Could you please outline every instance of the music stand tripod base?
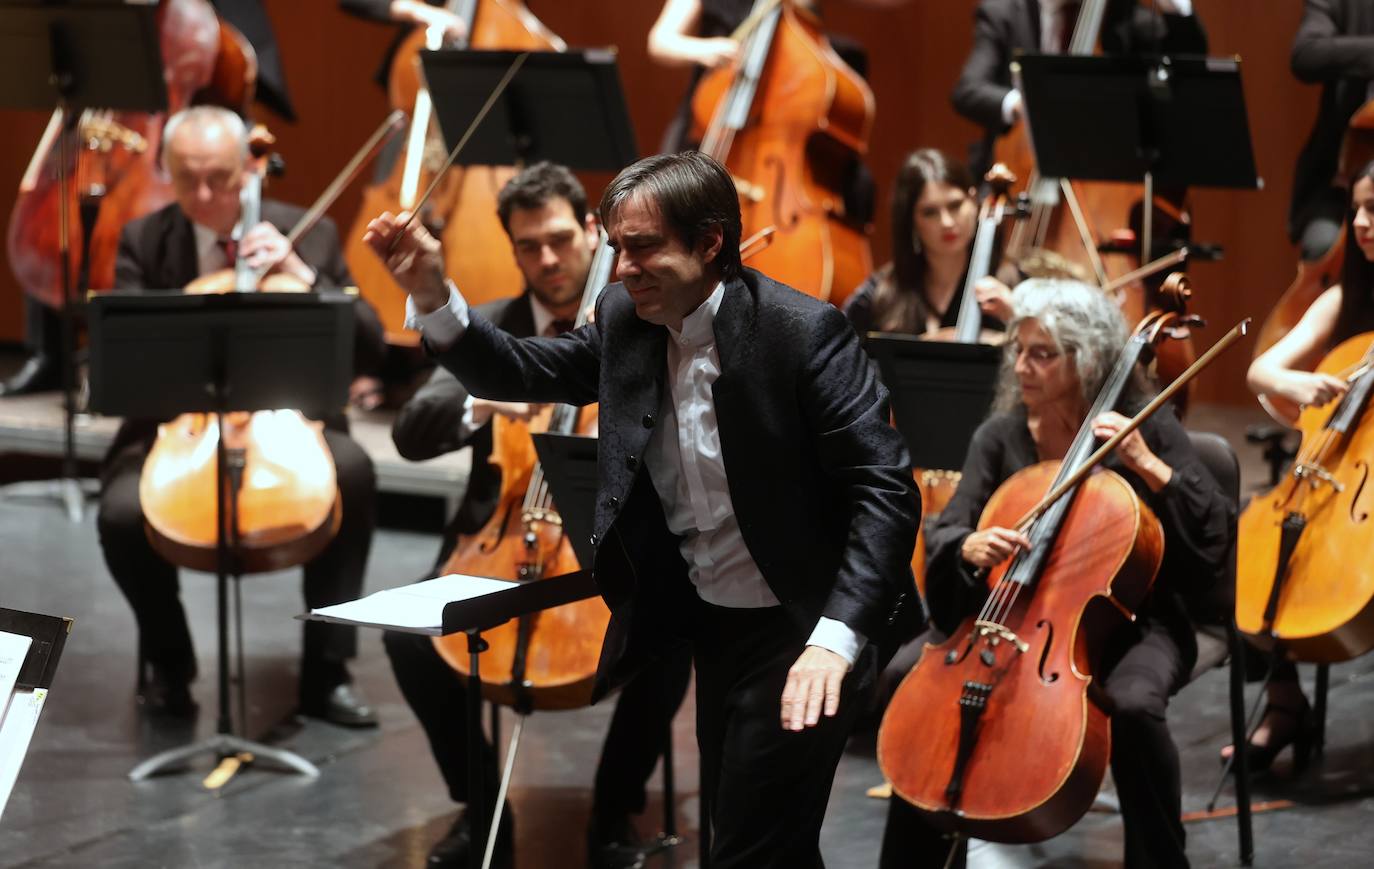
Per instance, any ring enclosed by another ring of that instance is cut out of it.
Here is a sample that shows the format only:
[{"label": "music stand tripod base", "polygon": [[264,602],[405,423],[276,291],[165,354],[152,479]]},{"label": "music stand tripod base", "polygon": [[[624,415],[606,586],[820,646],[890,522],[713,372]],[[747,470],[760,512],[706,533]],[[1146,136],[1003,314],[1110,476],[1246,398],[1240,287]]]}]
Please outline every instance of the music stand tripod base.
[{"label": "music stand tripod base", "polygon": [[[217,734],[199,742],[163,751],[141,762],[127,774],[131,781],[142,781],[169,767],[176,767],[199,755],[209,753],[214,755],[222,761],[231,758],[237,758],[244,763],[254,763],[264,759],[277,763],[288,771],[293,771],[312,777],[319,776],[319,769],[309,761],[289,750],[274,747],[228,734]],[[213,785],[207,777],[207,788],[216,789],[229,778],[225,776]]]}]

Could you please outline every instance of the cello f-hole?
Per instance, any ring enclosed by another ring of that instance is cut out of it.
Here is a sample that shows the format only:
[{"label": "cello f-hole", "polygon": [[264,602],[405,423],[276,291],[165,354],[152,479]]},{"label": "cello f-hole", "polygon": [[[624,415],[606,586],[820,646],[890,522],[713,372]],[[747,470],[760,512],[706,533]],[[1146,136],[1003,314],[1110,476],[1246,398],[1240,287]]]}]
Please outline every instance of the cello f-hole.
[{"label": "cello f-hole", "polygon": [[1037,671],[1042,682],[1046,684],[1051,684],[1059,680],[1059,672],[1047,672],[1046,668],[1050,652],[1054,642],[1054,626],[1047,620],[1042,620],[1036,624],[1037,629],[1044,630],[1046,635],[1037,667]]},{"label": "cello f-hole", "polygon": [[1369,519],[1369,511],[1361,506],[1360,502],[1369,478],[1369,466],[1366,461],[1361,460],[1356,463],[1355,468],[1359,474],[1358,482],[1356,483],[1350,506],[1349,514],[1352,522],[1361,523]]}]

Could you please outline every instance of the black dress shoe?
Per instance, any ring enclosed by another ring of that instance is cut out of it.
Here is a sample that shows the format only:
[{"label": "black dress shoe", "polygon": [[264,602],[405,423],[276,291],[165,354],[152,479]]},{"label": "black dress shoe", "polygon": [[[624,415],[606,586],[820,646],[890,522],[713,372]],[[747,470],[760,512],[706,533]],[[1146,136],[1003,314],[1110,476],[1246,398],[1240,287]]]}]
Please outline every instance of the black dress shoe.
[{"label": "black dress shoe", "polygon": [[622,815],[614,818],[594,818],[588,829],[588,862],[591,869],[639,869],[644,863],[647,851],[629,816]]},{"label": "black dress shoe", "polygon": [[337,725],[349,727],[374,727],[378,725],[378,720],[375,712],[361,697],[351,683],[345,682],[337,685],[323,697],[318,697],[302,702],[301,711],[304,715],[325,720]]},{"label": "black dress shoe", "polygon": [[[470,822],[465,810],[454,822],[445,836],[429,852],[426,865],[430,869],[467,869],[469,857],[474,847]],[[502,820],[493,855],[492,866],[502,869],[513,867],[513,817],[508,804],[502,812]],[[477,848],[485,848],[485,842],[476,844]]]},{"label": "black dress shoe", "polygon": [[154,664],[149,666],[149,671],[140,682],[136,696],[144,711],[151,715],[163,717],[188,719],[195,717],[198,712],[198,706],[189,690],[190,678],[172,676],[169,671]]},{"label": "black dress shoe", "polygon": [[8,379],[0,383],[0,396],[11,396],[57,389],[60,385],[60,366],[54,357],[44,354],[36,354],[29,357],[18,371]]}]

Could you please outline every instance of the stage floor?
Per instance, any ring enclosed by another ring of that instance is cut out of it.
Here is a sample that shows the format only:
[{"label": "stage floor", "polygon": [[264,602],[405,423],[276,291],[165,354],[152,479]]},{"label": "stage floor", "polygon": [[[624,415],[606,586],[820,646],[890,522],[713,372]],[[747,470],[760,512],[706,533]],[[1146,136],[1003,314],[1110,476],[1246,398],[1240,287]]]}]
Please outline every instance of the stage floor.
[{"label": "stage floor", "polygon": [[[0,606],[71,616],[76,620],[52,693],[0,829],[0,867],[206,867],[421,867],[428,849],[446,830],[455,809],[444,792],[422,733],[395,687],[377,632],[364,631],[354,676],[383,719],[378,730],[350,731],[321,722],[292,720],[300,627],[290,619],[301,607],[297,571],[245,580],[249,733],[297,751],[322,768],[315,781],[254,766],[215,793],[200,786],[210,761],[196,761],[190,771],[132,785],[125,776],[137,762],[159,750],[214,732],[214,582],[204,574],[183,574],[183,593],[203,672],[194,689],[203,710],[193,726],[179,729],[146,720],[134,704],[135,638],[133,618],[100,560],[91,507],[82,523],[71,524],[53,502],[0,494]],[[1374,730],[1374,657],[1333,668],[1326,753],[1304,775],[1293,777],[1285,753],[1270,776],[1256,780],[1256,800],[1292,800],[1294,807],[1255,816],[1257,866],[1314,868],[1364,866],[1374,853]],[[536,715],[529,722],[511,793],[517,820],[517,865],[523,869],[581,866],[591,781],[610,709]],[[863,794],[880,779],[869,739],[858,738],[840,765],[821,842],[828,867],[874,867],[887,806]],[[1183,758],[1185,811],[1203,809],[1218,775],[1217,750],[1226,740],[1225,670],[1217,670],[1185,689],[1171,705],[1170,718]],[[1119,818],[1093,812],[1063,837],[1035,847],[975,849],[973,867],[1107,867],[1120,865]],[[645,863],[652,868],[697,866],[697,763],[690,698],[676,721],[677,823],[687,842]],[[387,526],[378,532],[367,571],[368,591],[408,582],[426,573],[438,544],[437,536]],[[1236,865],[1236,822],[1224,818],[1187,824],[1189,852],[1196,867]],[[1249,414],[1199,407],[1189,423],[1233,435],[1251,483],[1260,480],[1256,449],[1240,442]],[[646,835],[661,829],[661,803],[657,795],[639,826]],[[1228,786],[1220,804],[1232,805]]]}]

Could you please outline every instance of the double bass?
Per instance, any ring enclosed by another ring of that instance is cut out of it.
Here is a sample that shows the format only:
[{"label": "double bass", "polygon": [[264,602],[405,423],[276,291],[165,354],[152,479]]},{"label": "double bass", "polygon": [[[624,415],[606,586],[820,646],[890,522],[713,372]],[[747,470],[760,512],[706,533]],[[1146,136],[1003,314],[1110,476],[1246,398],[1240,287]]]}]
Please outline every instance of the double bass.
[{"label": "double bass", "polygon": [[[118,236],[126,223],[169,204],[173,199],[170,183],[160,166],[161,134],[166,117],[195,103],[214,103],[244,113],[253,100],[257,65],[252,47],[240,33],[218,17],[208,0],[161,0],[157,16],[168,98],[168,115],[89,109],[72,119],[55,110],[21,181],[8,228],[7,251],[16,280],[27,294],[51,309],[64,306],[60,247],[58,161],[62,159],[61,137],[75,135],[78,145],[65,171],[74,179],[68,211],[71,272],[75,277],[87,247],[86,272],[76,285],[103,291],[113,287]],[[82,209],[93,228],[88,236],[83,230]]]},{"label": "double bass", "polygon": [[[433,105],[420,65],[420,50],[448,47],[497,50],[566,51],[566,44],[535,17],[521,0],[449,0],[444,6],[466,24],[467,39],[458,44],[448,44],[431,28],[417,27],[400,45],[391,63],[387,97],[394,111],[403,111],[411,120],[405,146],[386,179],[365,188],[357,218],[347,238],[344,255],[363,296],[378,312],[390,344],[418,346],[418,335],[404,329],[405,293],[362,240],[368,222],[379,213],[413,211],[420,195],[443,164],[446,152],[434,118]],[[472,166],[447,170],[436,192],[425,202],[421,218],[445,247],[445,270],[473,305],[507,295],[507,288],[520,285],[522,279],[508,251],[508,240],[496,212],[497,194],[516,171],[511,167]]]},{"label": "double bass", "polygon": [[[555,405],[531,423],[512,421],[498,414],[492,418],[493,449],[489,460],[501,469],[502,482],[497,507],[481,530],[460,540],[441,572],[487,576],[529,582],[576,571],[580,567],[534,451],[531,432],[537,430],[566,434],[593,434],[596,422],[594,409]],[[579,708],[588,705],[610,611],[599,596],[524,616],[482,634],[490,648],[484,653],[480,678],[484,698],[523,711]],[[593,260],[574,326],[583,326],[610,274],[614,256],[602,233],[602,243]],[[461,675],[470,676],[468,648],[463,634],[433,640],[442,658]]]},{"label": "double bass", "polygon": [[[1109,717],[1096,688],[1094,673],[1110,635],[1128,623],[1147,596],[1163,558],[1164,531],[1156,517],[1121,476],[1104,469],[1089,473],[1131,429],[1125,428],[1095,450],[1092,420],[1116,406],[1137,366],[1160,338],[1171,337],[1183,316],[1172,312],[1148,314],[1128,341],[1062,461],[1043,462],[1018,471],[998,488],[983,511],[978,527],[1000,526],[1025,531],[1032,547],[995,567],[985,576],[991,593],[978,616],[966,619],[944,644],[926,646],[916,666],[900,685],[883,719],[878,738],[878,760],[895,792],[942,827],[996,842],[1042,841],[1063,831],[1086,812],[1101,784],[1110,753]],[[1159,395],[1132,422],[1132,426],[1161,406],[1185,381],[1180,379]],[[1239,336],[1239,327],[1204,358],[1207,362]],[[1165,283],[1181,302],[1182,274]],[[1184,376],[1191,377],[1206,363],[1201,360]]]},{"label": "double bass", "polygon": [[1263,648],[1279,643],[1293,659],[1324,664],[1349,660],[1374,649],[1374,572],[1366,555],[1374,548],[1374,483],[1370,478],[1374,452],[1374,420],[1369,402],[1374,388],[1374,333],[1363,333],[1341,343],[1324,358],[1315,370],[1346,379],[1349,388],[1338,401],[1323,407],[1306,407],[1295,421],[1303,439],[1287,476],[1271,491],[1252,500],[1239,519],[1235,616],[1237,628]]},{"label": "double bass", "polygon": [[736,33],[741,45],[737,61],[703,75],[692,98],[692,138],[700,143],[700,150],[724,164],[739,191],[744,238],[772,227],[774,231],[770,246],[752,255],[752,265],[781,282],[839,306],[873,269],[867,227],[846,212],[843,190],[853,166],[866,154],[874,116],[874,96],[865,81],[835,54],[814,15],[791,0],[756,0],[752,13]]}]

